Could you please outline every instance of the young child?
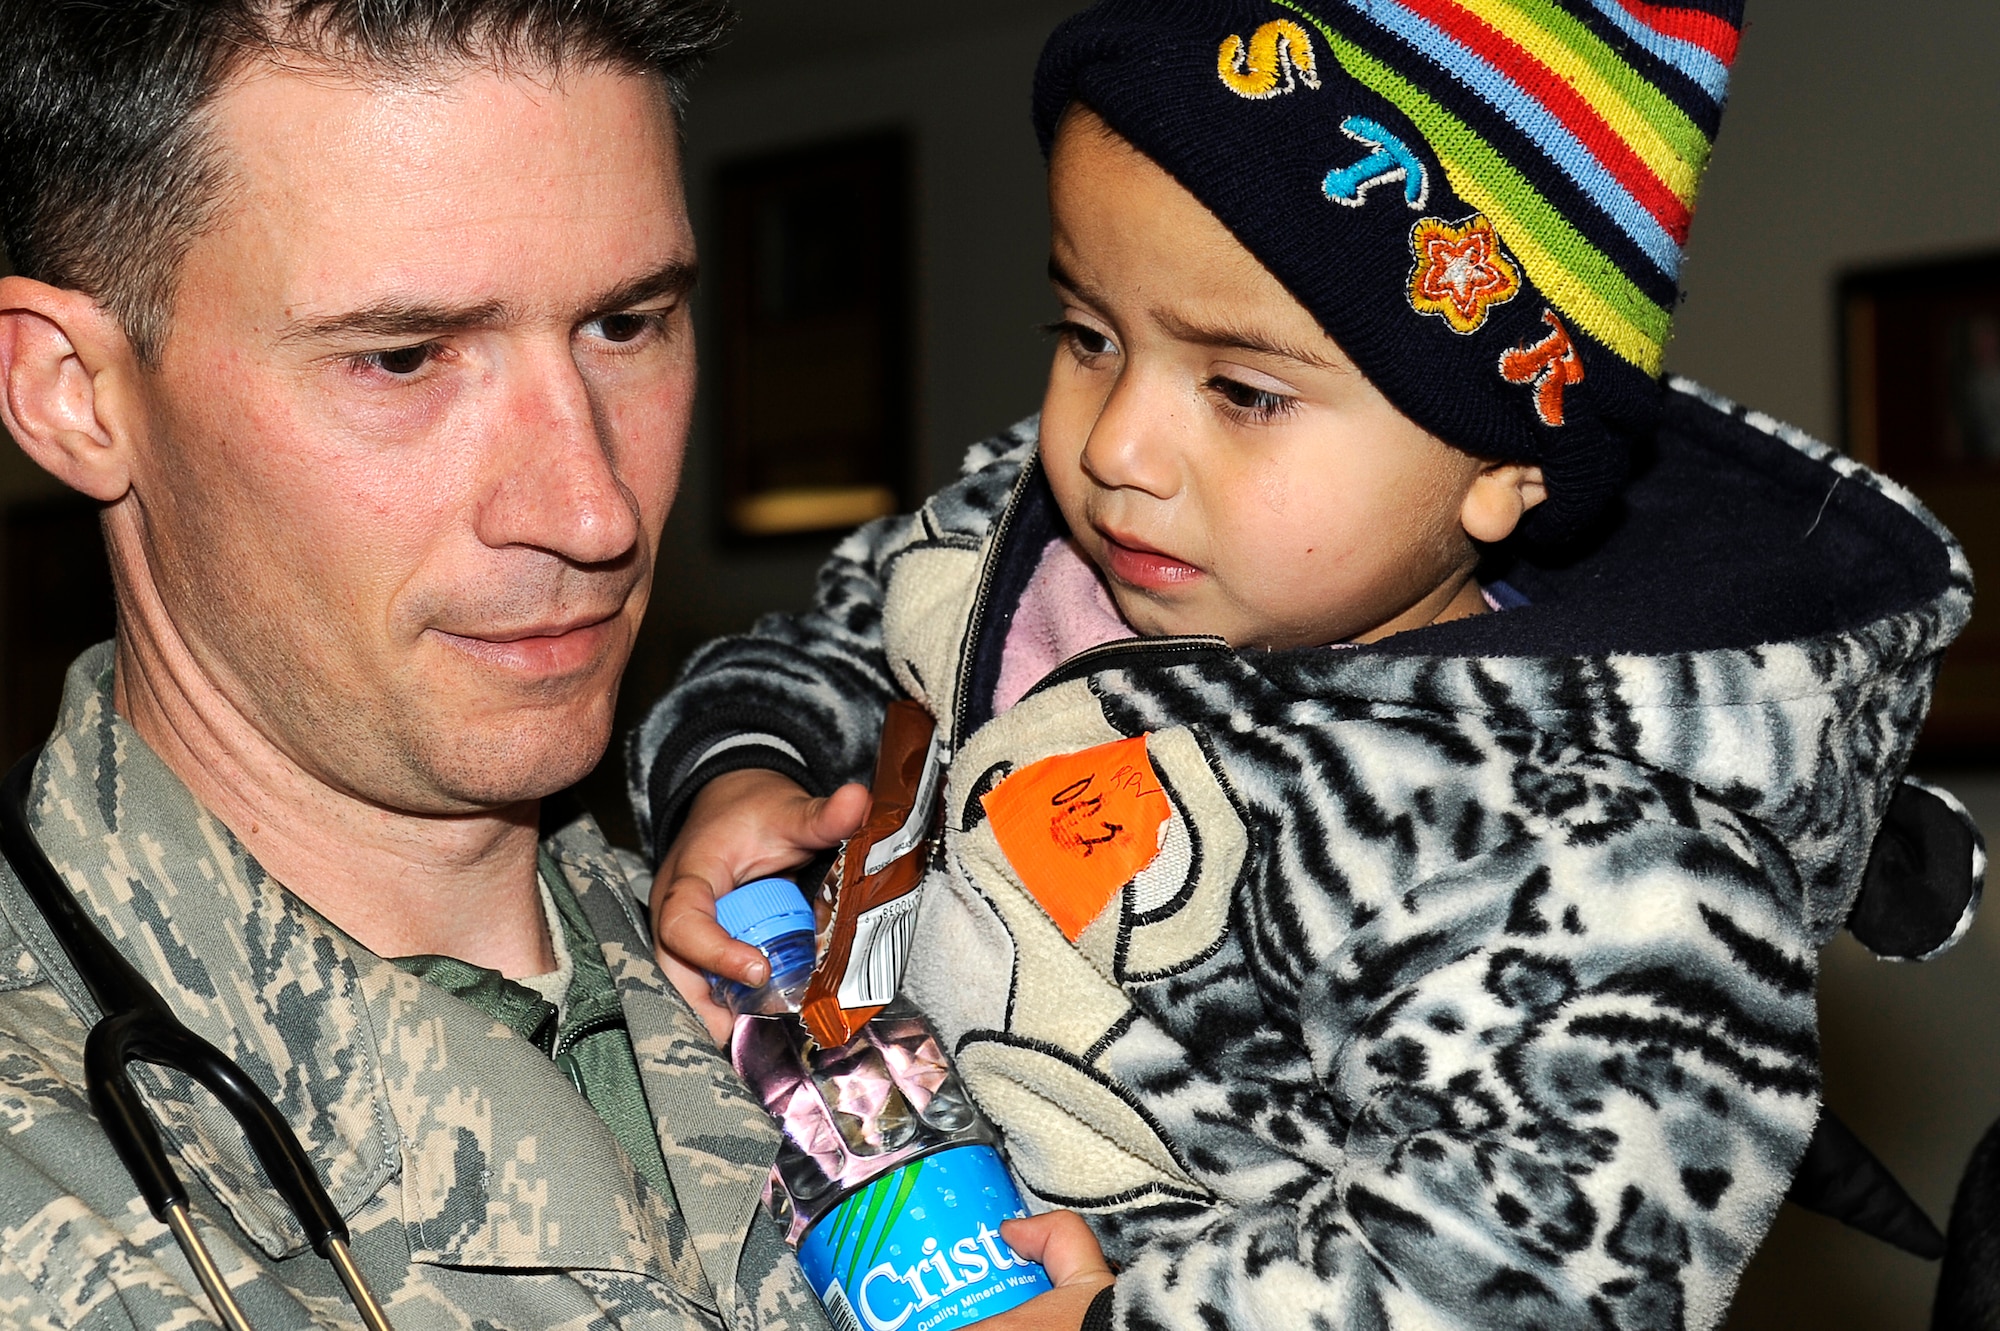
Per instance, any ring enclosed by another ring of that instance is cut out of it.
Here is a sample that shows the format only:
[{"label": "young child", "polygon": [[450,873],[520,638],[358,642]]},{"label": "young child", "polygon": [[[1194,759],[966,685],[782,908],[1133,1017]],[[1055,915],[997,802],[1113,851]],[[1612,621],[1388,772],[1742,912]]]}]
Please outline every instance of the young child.
[{"label": "young child", "polygon": [[913,697],[933,712],[950,751],[941,850],[927,884],[904,990],[936,1020],[1034,1200],[1087,1215],[1119,1272],[1111,1306],[1118,1327],[1712,1327],[1774,1214],[1816,1119],[1815,951],[1841,923],[1925,710],[1938,657],[1967,618],[1971,585],[1958,547],[1906,493],[1775,422],[1658,375],[1692,197],[1717,125],[1741,7],[1732,0],[1106,0],[1054,34],[1037,75],[1035,121],[1049,154],[1060,340],[1041,417],[972,452],[965,476],[912,515],[856,532],[823,570],[816,607],[704,648],[634,741],[633,788],[662,867],[655,912],[665,944],[693,965],[756,978],[755,962],[707,919],[712,895],[829,843],[856,819],[861,778],[888,699]]}]

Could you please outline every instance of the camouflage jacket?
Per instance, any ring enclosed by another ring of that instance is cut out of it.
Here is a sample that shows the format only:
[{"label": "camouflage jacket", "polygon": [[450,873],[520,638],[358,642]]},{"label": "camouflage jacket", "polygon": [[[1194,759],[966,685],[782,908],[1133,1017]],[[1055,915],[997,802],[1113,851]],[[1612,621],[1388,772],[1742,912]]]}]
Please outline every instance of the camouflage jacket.
[{"label": "camouflage jacket", "polygon": [[[558,830],[545,843],[581,902],[619,991],[675,1196],[651,1190],[601,1120],[539,1049],[465,1003],[365,950],[272,880],[112,709],[109,646],[88,652],[71,670],[58,728],[38,767],[29,816],[45,851],[112,940],[188,1025],[239,1063],[286,1115],[353,1233],[354,1255],[398,1328],[730,1328],[741,1331],[824,1326],[815,1300],[758,1202],[777,1144],[776,1131],[655,966],[634,902],[633,876],[587,817]],[[0,878],[0,1326],[95,1329],[212,1326],[213,1312],[165,1226],[151,1218],[88,1108],[82,1049],[95,1008],[10,871]],[[235,1126],[180,1075],[132,1065],[192,1196],[197,1225],[256,1328],[351,1326],[354,1316],[336,1280],[260,1173]]]}]

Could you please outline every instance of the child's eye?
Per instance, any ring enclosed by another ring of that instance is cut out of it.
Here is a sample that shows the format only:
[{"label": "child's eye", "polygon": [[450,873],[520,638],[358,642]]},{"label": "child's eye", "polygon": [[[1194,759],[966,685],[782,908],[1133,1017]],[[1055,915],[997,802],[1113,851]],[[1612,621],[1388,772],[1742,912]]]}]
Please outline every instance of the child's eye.
[{"label": "child's eye", "polygon": [[1217,376],[1209,381],[1208,387],[1220,397],[1229,413],[1253,423],[1264,423],[1284,415],[1296,407],[1296,399],[1277,393],[1257,388],[1223,376]]},{"label": "child's eye", "polygon": [[1099,331],[1081,323],[1065,320],[1047,326],[1044,331],[1057,335],[1078,359],[1088,361],[1116,353],[1117,349],[1111,339]]}]

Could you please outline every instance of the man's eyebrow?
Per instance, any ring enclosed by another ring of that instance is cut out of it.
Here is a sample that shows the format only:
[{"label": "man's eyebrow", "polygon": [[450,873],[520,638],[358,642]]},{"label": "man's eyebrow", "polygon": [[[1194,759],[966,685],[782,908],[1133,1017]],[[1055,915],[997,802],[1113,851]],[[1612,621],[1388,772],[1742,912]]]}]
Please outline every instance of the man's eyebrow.
[{"label": "man's eyebrow", "polygon": [[1224,324],[1207,324],[1184,318],[1172,311],[1156,310],[1152,316],[1164,330],[1178,339],[1223,350],[1242,350],[1288,360],[1311,367],[1337,372],[1352,372],[1352,367],[1321,353],[1291,344],[1239,326]]},{"label": "man's eyebrow", "polygon": [[[511,311],[503,301],[488,301],[459,306],[391,299],[352,311],[294,321],[279,332],[278,341],[322,341],[348,337],[420,340],[494,326],[506,321]],[[683,298],[694,286],[699,272],[695,263],[677,259],[648,274],[623,283],[585,302],[585,321],[666,297]]]},{"label": "man's eyebrow", "polygon": [[587,319],[630,309],[635,306],[667,298],[678,300],[686,297],[696,286],[699,274],[698,264],[690,260],[675,260],[646,275],[621,284],[587,304]]},{"label": "man's eyebrow", "polygon": [[352,311],[297,320],[288,324],[277,334],[280,342],[322,341],[344,337],[405,338],[416,340],[491,326],[501,321],[506,311],[503,302],[491,301],[455,307],[394,299],[390,299]]}]

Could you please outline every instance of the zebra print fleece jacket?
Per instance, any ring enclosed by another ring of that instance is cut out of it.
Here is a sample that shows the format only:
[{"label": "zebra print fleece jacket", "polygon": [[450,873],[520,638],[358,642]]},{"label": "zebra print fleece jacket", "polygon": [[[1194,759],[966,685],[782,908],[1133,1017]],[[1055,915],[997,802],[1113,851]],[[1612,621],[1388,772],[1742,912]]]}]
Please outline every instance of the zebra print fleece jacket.
[{"label": "zebra print fleece jacket", "polygon": [[[874,523],[844,541],[822,572],[815,606],[705,647],[632,740],[633,796],[656,851],[669,843],[693,793],[725,770],[767,766],[819,792],[867,775],[885,703],[907,695],[931,709],[952,747],[939,866],[927,881],[905,991],[936,1020],[1033,1202],[1085,1212],[1117,1267],[1118,1327],[1701,1328],[1717,1324],[1797,1165],[1817,1113],[1816,951],[1842,923],[1926,709],[1939,656],[1969,616],[1970,570],[1952,537],[1906,492],[1781,424],[1676,382],[1656,444],[1611,528],[1587,556],[1546,562],[1523,550],[1494,568],[1531,603],[1342,651],[1236,652],[1214,639],[1135,639],[1082,653],[997,717],[991,703],[1009,617],[1042,548],[1061,528],[1026,425],[972,452],[966,475],[911,516]],[[990,796],[1039,761],[1136,738],[1166,803],[1156,854],[1084,921],[1060,922],[1003,847]]]}]

